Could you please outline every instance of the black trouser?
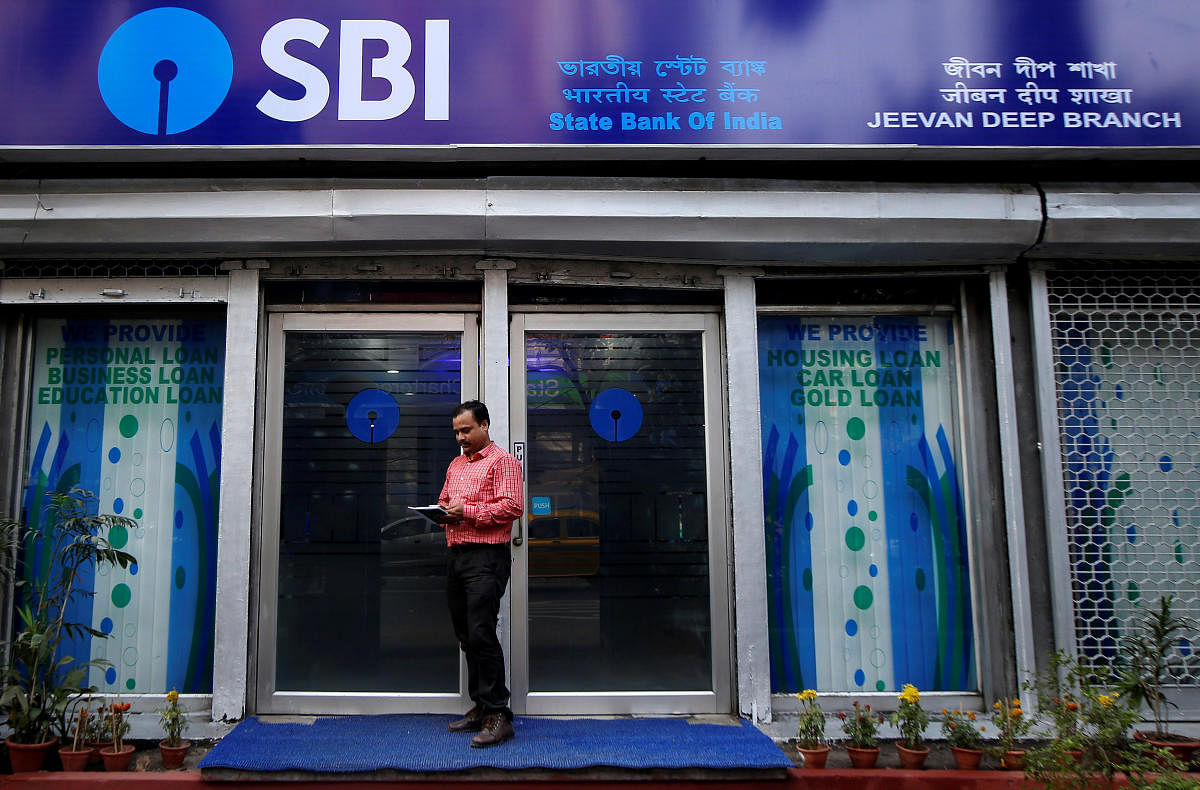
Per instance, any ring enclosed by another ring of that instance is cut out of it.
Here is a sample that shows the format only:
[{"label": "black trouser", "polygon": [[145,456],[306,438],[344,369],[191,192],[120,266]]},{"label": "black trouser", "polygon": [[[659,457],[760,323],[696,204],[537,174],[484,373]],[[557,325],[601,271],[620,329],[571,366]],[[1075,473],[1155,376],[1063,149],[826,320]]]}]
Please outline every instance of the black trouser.
[{"label": "black trouser", "polygon": [[510,576],[510,551],[508,543],[498,544],[466,544],[450,547],[447,574],[447,595],[454,632],[467,661],[469,697],[486,713],[502,712],[510,721],[513,715],[508,705],[510,693],[505,683],[505,668],[503,650],[496,633],[500,603]]}]

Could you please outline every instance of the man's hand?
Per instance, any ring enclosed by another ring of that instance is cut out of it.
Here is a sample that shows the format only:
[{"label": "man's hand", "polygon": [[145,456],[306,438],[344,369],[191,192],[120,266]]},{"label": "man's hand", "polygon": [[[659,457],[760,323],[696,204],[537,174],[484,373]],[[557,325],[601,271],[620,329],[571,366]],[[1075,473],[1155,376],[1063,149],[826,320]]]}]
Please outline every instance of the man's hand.
[{"label": "man's hand", "polygon": [[452,521],[457,522],[462,520],[464,513],[464,502],[457,502],[445,508]]}]

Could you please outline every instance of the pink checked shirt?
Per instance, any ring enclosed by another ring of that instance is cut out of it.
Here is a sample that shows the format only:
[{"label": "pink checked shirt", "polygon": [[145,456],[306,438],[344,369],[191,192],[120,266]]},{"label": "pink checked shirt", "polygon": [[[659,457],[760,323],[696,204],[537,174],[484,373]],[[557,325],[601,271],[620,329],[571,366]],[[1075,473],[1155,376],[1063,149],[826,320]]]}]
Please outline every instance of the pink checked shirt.
[{"label": "pink checked shirt", "polygon": [[520,462],[493,441],[473,456],[462,454],[450,463],[438,503],[445,507],[453,501],[465,502],[463,519],[459,523],[446,525],[447,544],[451,546],[467,543],[501,544],[511,540],[512,522],[523,514],[523,476]]}]

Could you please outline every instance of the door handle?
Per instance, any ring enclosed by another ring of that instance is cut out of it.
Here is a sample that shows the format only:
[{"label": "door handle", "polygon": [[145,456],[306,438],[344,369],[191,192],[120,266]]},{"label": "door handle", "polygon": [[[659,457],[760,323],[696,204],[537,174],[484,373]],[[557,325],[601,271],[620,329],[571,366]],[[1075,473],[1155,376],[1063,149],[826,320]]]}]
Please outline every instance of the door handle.
[{"label": "door handle", "polygon": [[[523,543],[524,522],[527,516],[523,509],[521,517],[516,521],[517,533],[512,539],[512,546],[520,547]],[[522,464],[522,472],[525,459],[525,441],[517,441],[513,443],[513,455],[516,460]],[[524,482],[523,480],[522,493],[523,499],[527,499]]]}]

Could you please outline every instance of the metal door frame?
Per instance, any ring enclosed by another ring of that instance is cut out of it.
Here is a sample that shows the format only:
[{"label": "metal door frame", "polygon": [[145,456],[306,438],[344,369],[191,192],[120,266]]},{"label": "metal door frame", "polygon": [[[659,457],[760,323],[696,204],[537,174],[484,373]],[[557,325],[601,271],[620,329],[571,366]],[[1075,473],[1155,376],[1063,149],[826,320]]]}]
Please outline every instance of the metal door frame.
[{"label": "metal door frame", "polygon": [[[703,373],[708,522],[710,618],[712,661],[710,690],[680,691],[530,692],[529,685],[527,554],[524,545],[514,546],[512,580],[509,587],[511,634],[510,664],[512,707],[518,714],[643,714],[728,713],[731,706],[731,615],[728,547],[731,527],[727,507],[727,454],[719,318],[716,314],[528,313],[513,311],[510,315],[510,425],[512,442],[527,442],[525,338],[530,331],[577,332],[700,332]],[[519,524],[520,536],[528,533],[528,507]]]},{"label": "metal door frame", "polygon": [[[465,695],[465,667],[460,656],[459,693],[409,693],[276,691],[275,686],[280,508],[284,362],[284,337],[286,332],[460,332],[462,337],[461,400],[476,397],[479,389],[478,351],[480,340],[476,313],[272,313],[268,319],[265,371],[265,401],[260,473],[262,509],[259,523],[258,560],[258,602],[256,712],[264,714],[342,714],[406,712],[437,713],[462,712]],[[347,656],[346,672],[354,672],[354,656]]]}]

